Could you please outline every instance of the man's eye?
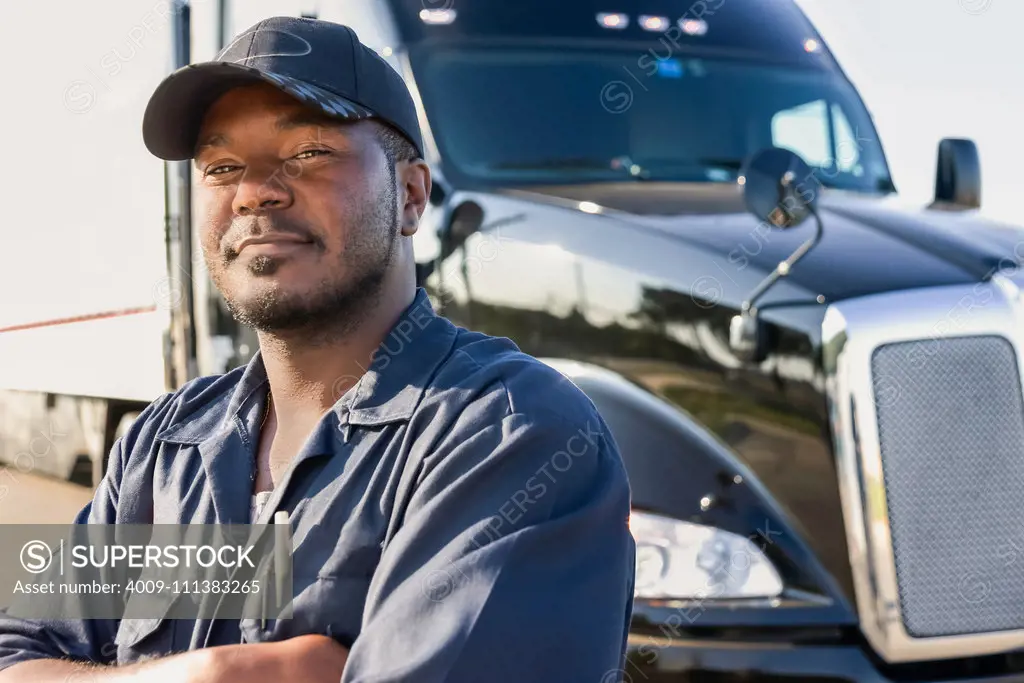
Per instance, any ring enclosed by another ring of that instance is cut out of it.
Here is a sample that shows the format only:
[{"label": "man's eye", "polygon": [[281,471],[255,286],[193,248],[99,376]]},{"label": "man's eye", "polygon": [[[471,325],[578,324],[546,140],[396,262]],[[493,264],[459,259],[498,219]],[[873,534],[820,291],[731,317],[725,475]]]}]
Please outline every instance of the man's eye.
[{"label": "man's eye", "polygon": [[304,150],[295,155],[295,159],[307,159],[312,158],[316,156],[330,154],[330,152],[326,150],[320,149],[307,149],[309,150]]},{"label": "man's eye", "polygon": [[221,175],[239,167],[230,165],[218,165],[209,167],[206,171],[206,175]]}]

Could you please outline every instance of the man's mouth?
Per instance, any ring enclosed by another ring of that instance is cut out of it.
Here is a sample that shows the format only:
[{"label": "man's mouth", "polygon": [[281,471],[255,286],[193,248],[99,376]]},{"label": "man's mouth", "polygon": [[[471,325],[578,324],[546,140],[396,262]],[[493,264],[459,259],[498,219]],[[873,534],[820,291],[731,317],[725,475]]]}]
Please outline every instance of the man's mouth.
[{"label": "man's mouth", "polygon": [[296,235],[287,233],[276,233],[272,234],[251,237],[243,239],[238,245],[235,250],[237,254],[241,254],[245,249],[251,253],[263,255],[274,255],[290,253],[313,245],[312,241]]}]

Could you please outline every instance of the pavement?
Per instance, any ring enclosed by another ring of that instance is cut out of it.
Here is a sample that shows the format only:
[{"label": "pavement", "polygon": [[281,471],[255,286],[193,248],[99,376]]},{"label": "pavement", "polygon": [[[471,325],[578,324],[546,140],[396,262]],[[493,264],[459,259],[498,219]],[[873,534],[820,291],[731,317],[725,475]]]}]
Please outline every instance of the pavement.
[{"label": "pavement", "polygon": [[11,466],[2,466],[0,470],[0,524],[60,524],[71,523],[76,515],[91,499],[93,491],[89,488],[40,475],[23,473]]}]

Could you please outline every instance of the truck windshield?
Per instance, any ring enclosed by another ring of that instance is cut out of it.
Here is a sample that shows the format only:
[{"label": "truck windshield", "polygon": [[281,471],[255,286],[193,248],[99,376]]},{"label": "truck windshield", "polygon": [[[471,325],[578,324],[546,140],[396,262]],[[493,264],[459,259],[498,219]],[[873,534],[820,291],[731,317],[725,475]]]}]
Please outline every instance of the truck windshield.
[{"label": "truck windshield", "polygon": [[489,48],[434,49],[414,56],[413,62],[435,138],[443,154],[445,174],[472,184],[499,185],[586,182],[628,179],[697,182],[735,182],[744,159],[769,144],[789,148],[803,156],[826,186],[865,192],[891,192],[891,179],[872,122],[855,92],[842,78],[822,69],[736,60],[697,58],[680,55],[657,60],[648,53],[611,48],[596,51]]}]

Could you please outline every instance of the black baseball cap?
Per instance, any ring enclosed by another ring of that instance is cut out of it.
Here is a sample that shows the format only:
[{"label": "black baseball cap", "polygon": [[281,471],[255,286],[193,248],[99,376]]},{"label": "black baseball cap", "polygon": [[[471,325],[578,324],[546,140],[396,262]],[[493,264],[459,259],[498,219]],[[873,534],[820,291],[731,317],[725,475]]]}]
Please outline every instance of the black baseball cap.
[{"label": "black baseball cap", "polygon": [[192,158],[204,114],[217,99],[233,87],[258,82],[267,82],[314,108],[341,119],[376,118],[392,126],[411,141],[422,158],[423,146],[414,101],[399,73],[373,50],[362,43],[351,27],[317,19],[278,16],[262,20],[237,36],[211,61],[187,65],[167,76],[158,86],[149,100],[143,119],[143,139],[148,149],[157,157],[167,160],[184,160]]}]

